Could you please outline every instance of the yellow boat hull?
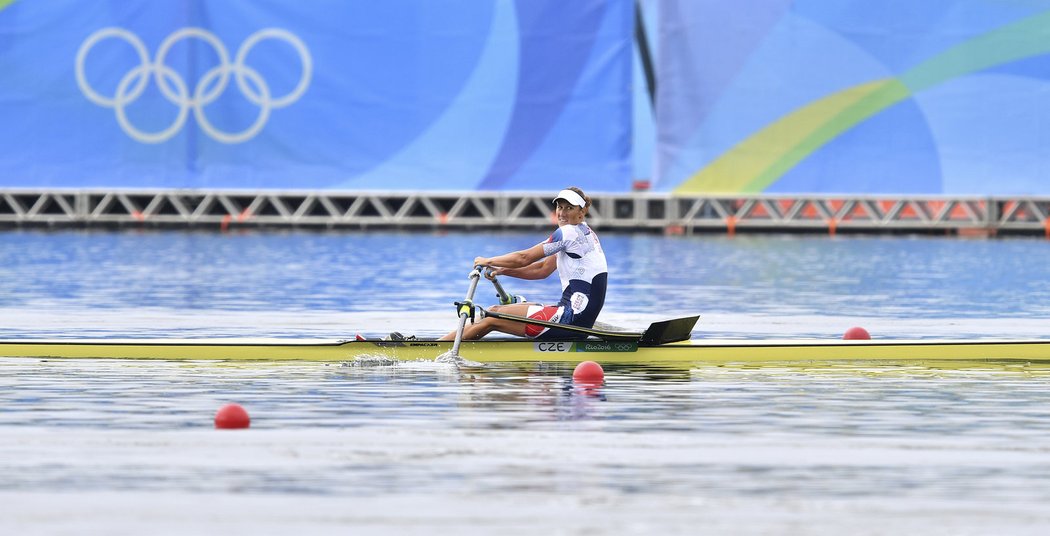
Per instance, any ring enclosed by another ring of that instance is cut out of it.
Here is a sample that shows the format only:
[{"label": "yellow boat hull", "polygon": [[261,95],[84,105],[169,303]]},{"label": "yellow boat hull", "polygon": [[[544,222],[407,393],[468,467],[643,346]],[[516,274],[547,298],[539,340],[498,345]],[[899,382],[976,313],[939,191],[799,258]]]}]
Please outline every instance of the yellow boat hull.
[{"label": "yellow boat hull", "polygon": [[[895,340],[861,341],[788,339],[784,340],[694,340],[648,347],[629,342],[580,341],[574,342],[542,342],[519,340],[464,341],[459,354],[466,359],[479,362],[575,362],[590,360],[606,363],[749,363],[858,361],[914,362],[1005,361],[1050,362],[1050,340]],[[351,341],[272,339],[193,339],[103,340],[68,340],[0,341],[0,356],[34,358],[80,358],[125,359],[343,362],[372,357],[399,360],[432,360],[450,351],[451,343],[434,341]]]}]

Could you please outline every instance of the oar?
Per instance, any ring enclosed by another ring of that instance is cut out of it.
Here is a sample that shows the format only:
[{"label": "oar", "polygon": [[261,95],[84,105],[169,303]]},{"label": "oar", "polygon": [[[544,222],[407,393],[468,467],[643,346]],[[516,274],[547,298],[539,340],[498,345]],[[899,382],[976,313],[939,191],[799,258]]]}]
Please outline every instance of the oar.
[{"label": "oar", "polygon": [[489,316],[500,319],[530,324],[540,325],[554,329],[558,329],[586,334],[607,341],[623,341],[636,342],[641,346],[654,346],[687,340],[690,338],[692,330],[699,318],[697,315],[655,322],[642,332],[613,331],[593,328],[587,328],[496,312],[482,309],[481,314],[482,318]]},{"label": "oar", "polygon": [[458,357],[466,322],[468,318],[474,318],[474,306],[472,300],[481,275],[482,266],[475,266],[469,275],[471,282],[465,298],[462,302],[456,302],[459,317],[459,321],[453,345],[451,351],[451,355]]},{"label": "oar", "polygon": [[494,274],[492,268],[488,268],[486,275],[490,280],[495,288],[501,305],[505,305],[524,302],[527,300],[524,297],[519,295],[515,296],[510,295],[503,287]]},{"label": "oar", "polygon": [[557,329],[594,336],[604,340],[637,341],[643,337],[644,332],[619,332],[607,331],[568,324],[564,324],[487,310],[480,309],[481,318],[489,317],[522,323],[544,326],[553,329]]}]

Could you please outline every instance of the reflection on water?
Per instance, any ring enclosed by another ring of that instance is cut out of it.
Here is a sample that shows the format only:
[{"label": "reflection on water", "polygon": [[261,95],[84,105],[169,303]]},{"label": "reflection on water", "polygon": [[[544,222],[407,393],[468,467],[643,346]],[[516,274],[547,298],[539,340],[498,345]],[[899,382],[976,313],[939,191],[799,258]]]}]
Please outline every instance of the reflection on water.
[{"label": "reflection on water", "polygon": [[149,429],[211,427],[208,416],[222,403],[233,400],[251,407],[262,417],[253,424],[259,428],[291,428],[419,425],[534,430],[562,429],[561,421],[587,421],[570,426],[613,432],[649,432],[675,430],[682,432],[757,435],[990,438],[1013,441],[1050,440],[1050,368],[1017,365],[993,366],[985,364],[948,371],[915,366],[876,367],[868,365],[798,366],[606,366],[606,384],[594,390],[572,385],[570,364],[536,363],[464,367],[432,362],[367,362],[352,364],[183,362],[107,360],[45,360],[5,358],[1,359],[0,426],[62,426]]},{"label": "reflection on water", "polygon": [[[1044,451],[1050,443],[1050,367],[982,366],[952,370],[907,366],[607,366],[605,385],[594,389],[572,385],[571,366],[559,364],[510,364],[463,368],[431,362],[331,364],[182,362],[98,360],[0,359],[0,428],[8,432],[0,447],[24,454],[0,463],[2,491],[68,492],[101,490],[222,492],[235,482],[239,490],[253,493],[347,495],[430,493],[557,493],[569,481],[575,494],[693,494],[713,498],[789,496],[793,499],[885,498],[990,500],[1004,493],[1032,504],[1050,499],[1045,486],[1036,485],[1050,474]],[[237,443],[251,455],[214,466],[209,461],[219,436],[170,435],[170,431],[205,432],[217,407],[232,400],[243,404],[252,415],[252,431]],[[60,429],[87,449],[108,452],[70,465],[51,465],[51,457],[68,456],[66,443],[24,449],[36,442],[40,428]],[[151,431],[149,436],[120,435],[121,431]],[[370,461],[357,464],[345,462],[362,456]]]}]

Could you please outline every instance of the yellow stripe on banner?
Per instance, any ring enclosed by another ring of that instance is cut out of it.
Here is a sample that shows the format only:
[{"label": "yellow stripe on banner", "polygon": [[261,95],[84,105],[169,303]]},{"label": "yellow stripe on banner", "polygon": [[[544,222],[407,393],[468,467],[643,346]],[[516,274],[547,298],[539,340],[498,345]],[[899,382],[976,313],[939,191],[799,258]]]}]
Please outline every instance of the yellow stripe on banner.
[{"label": "yellow stripe on banner", "polygon": [[896,78],[879,80],[851,87],[813,102],[777,120],[738,144],[673,189],[677,193],[761,193],[802,160],[842,133],[911,95],[955,78],[1007,63],[1050,53],[1050,9],[996,29],[959,44],[925,61]]},{"label": "yellow stripe on banner", "polygon": [[4,9],[14,2],[16,0],[0,0],[0,10]]},{"label": "yellow stripe on banner", "polygon": [[675,193],[759,193],[816,148],[890,104],[905,98],[910,94],[906,87],[897,79],[883,79],[851,87],[807,105],[771,124],[737,145],[674,189]]}]

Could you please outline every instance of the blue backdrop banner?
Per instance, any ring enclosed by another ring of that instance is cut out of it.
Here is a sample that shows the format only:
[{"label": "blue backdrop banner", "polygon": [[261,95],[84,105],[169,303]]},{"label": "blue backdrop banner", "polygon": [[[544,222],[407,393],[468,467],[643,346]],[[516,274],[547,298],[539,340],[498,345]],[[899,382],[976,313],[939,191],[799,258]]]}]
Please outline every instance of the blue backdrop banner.
[{"label": "blue backdrop banner", "polygon": [[1050,194],[1050,4],[1050,0],[1003,1],[991,0],[758,0],[718,1],[664,0],[660,4],[657,182],[659,189],[685,193],[754,193],[1025,194]]},{"label": "blue backdrop banner", "polygon": [[571,183],[595,191],[623,191],[630,186],[632,0],[322,0],[296,3],[283,0],[55,0],[0,2],[0,187],[120,187],[435,190],[555,190]]}]

